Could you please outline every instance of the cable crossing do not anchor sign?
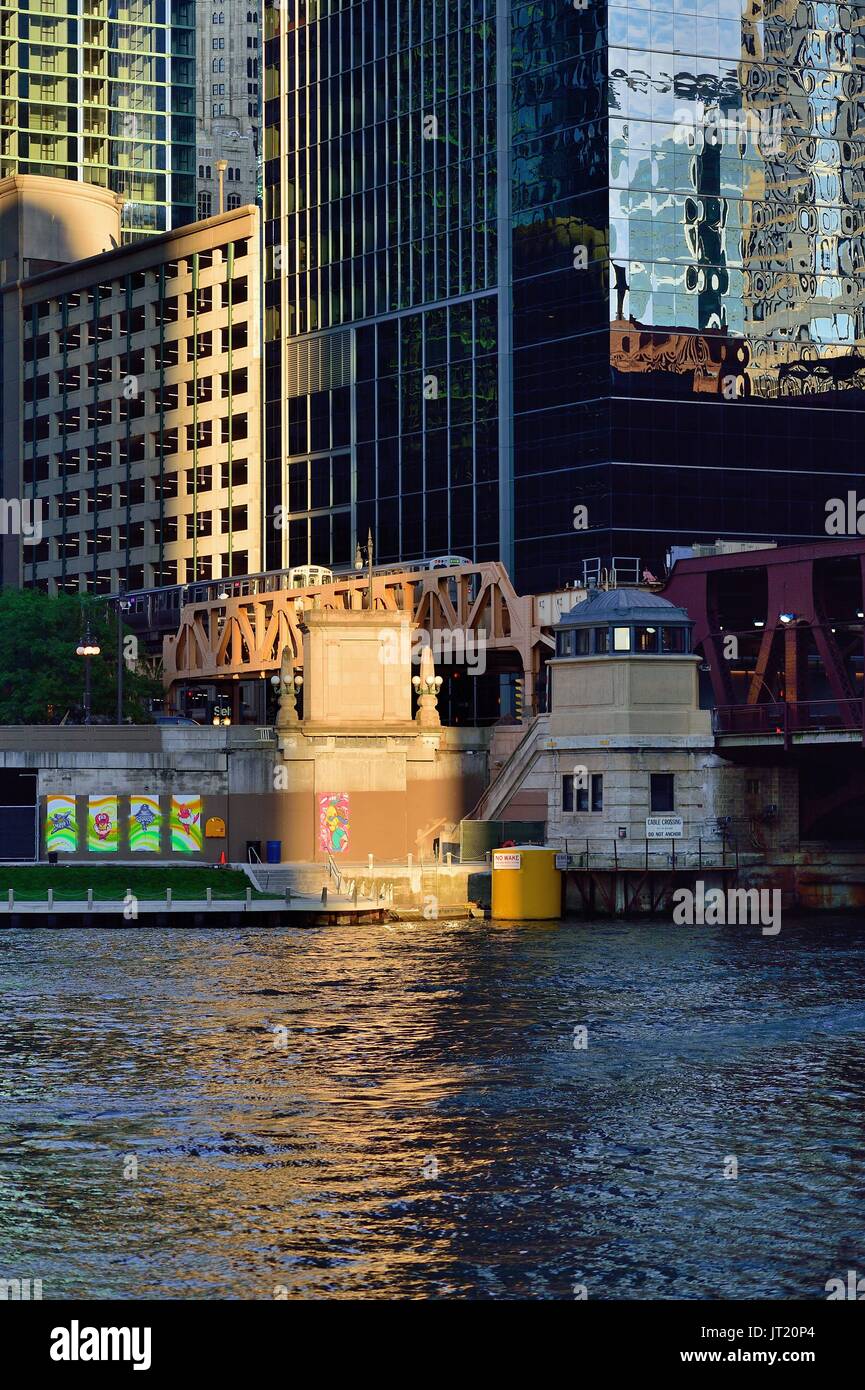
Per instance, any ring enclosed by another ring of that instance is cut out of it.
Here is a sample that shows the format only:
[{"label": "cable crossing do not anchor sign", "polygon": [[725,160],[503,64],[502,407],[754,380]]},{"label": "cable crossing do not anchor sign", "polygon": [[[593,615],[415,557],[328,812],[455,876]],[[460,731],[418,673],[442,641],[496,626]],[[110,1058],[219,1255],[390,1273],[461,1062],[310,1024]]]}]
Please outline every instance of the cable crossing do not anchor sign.
[{"label": "cable crossing do not anchor sign", "polygon": [[681,816],[669,815],[658,815],[646,817],[646,839],[674,839],[683,837],[683,820]]}]

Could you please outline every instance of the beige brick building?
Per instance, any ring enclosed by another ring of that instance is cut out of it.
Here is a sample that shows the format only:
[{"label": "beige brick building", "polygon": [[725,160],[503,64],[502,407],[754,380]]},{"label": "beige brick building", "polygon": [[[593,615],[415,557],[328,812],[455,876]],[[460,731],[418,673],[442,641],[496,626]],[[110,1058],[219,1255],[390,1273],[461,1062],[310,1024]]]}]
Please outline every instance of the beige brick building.
[{"label": "beige brick building", "polygon": [[[257,208],[248,205],[132,245],[119,246],[119,202],[108,209],[104,190],[90,190],[104,245],[106,216],[114,219],[113,249],[62,265],[56,225],[68,212],[61,196],[36,224],[20,215],[47,181],[22,177],[0,181],[0,253],[3,263],[3,496],[22,499],[40,518],[39,540],[17,547],[17,582],[55,591],[107,594],[246,573],[261,568],[259,223]],[[22,235],[47,242],[48,254],[14,245]],[[16,582],[7,542],[4,582]],[[41,272],[27,275],[26,260],[39,262]],[[76,203],[69,215],[87,215]]]}]

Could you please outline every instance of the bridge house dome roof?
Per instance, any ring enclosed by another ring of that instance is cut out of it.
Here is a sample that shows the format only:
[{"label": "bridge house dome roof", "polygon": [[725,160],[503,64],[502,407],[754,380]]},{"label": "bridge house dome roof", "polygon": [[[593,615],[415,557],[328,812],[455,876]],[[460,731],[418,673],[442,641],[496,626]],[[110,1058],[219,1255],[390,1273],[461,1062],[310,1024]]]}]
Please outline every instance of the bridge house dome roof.
[{"label": "bridge house dome roof", "polygon": [[692,624],[686,610],[648,590],[618,588],[610,590],[590,590],[586,598],[566,613],[554,627],[557,657],[637,654],[642,655],[680,655],[689,653]]}]

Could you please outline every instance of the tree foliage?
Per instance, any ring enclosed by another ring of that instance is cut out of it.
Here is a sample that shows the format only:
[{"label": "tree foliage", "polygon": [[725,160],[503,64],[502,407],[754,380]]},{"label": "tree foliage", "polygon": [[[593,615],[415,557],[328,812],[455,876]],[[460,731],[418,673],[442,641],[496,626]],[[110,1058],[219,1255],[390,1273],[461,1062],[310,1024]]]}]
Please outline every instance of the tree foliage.
[{"label": "tree foliage", "polygon": [[[80,722],[83,714],[84,660],[75,653],[88,623],[91,636],[101,649],[100,657],[91,658],[91,706],[94,719],[115,719],[117,627],[114,612],[107,612],[105,602],[64,594],[51,597],[35,589],[0,588],[0,724],[39,724],[60,722],[66,714],[70,722]],[[124,666],[124,716],[136,722],[147,722],[150,699],[162,693],[158,681]]]}]

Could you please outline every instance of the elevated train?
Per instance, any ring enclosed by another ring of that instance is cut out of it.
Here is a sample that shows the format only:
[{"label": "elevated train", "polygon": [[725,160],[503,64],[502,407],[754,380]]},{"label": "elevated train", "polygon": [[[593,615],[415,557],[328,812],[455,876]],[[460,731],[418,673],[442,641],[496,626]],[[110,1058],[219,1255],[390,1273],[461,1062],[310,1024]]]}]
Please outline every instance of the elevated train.
[{"label": "elevated train", "polygon": [[[124,606],[124,621],[131,630],[158,637],[175,632],[179,628],[181,608],[192,603],[215,602],[222,599],[319,586],[350,578],[364,579],[365,571],[346,566],[333,569],[312,565],[307,565],[228,578],[196,581],[177,585],[132,591],[112,598],[111,603],[121,601]],[[474,563],[462,556],[442,556],[436,558],[374,566],[374,574],[422,572],[429,569],[453,568]]]}]

